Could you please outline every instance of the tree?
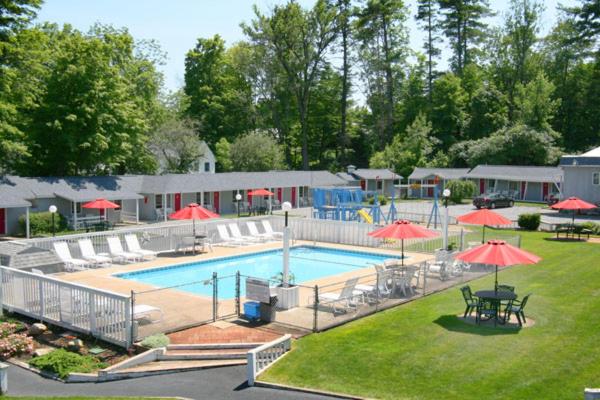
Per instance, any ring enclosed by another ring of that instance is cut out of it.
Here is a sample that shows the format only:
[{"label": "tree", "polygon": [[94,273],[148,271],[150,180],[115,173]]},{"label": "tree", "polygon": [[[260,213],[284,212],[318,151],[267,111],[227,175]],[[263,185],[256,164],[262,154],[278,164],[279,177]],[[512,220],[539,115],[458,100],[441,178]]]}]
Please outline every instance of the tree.
[{"label": "tree", "polygon": [[225,42],[218,34],[208,39],[199,38],[194,49],[187,53],[185,63],[185,79],[184,92],[189,98],[188,116],[198,121],[204,137],[208,144],[213,145],[222,137],[233,139],[251,128],[251,89],[241,73],[233,67],[225,48]]},{"label": "tree", "polygon": [[329,6],[325,0],[318,0],[311,10],[305,10],[296,2],[290,1],[283,6],[275,6],[270,16],[263,15],[256,6],[254,9],[256,18],[250,25],[242,25],[245,33],[254,43],[263,45],[275,56],[284,72],[288,82],[288,86],[294,93],[300,121],[302,156],[302,168],[308,171],[310,164],[308,149],[309,145],[308,116],[309,105],[313,88],[319,71],[323,65],[325,53],[336,37],[336,10]]},{"label": "tree", "polygon": [[486,37],[486,31],[487,27],[482,20],[492,14],[488,5],[488,0],[438,0],[439,7],[443,14],[443,18],[441,22],[441,26],[446,36],[449,40],[453,53],[451,61],[453,71],[460,76],[464,67],[470,63],[475,62],[477,57],[478,47]]},{"label": "tree", "polygon": [[339,165],[345,165],[347,161],[346,149],[349,144],[349,140],[347,132],[347,121],[348,101],[350,93],[350,51],[352,38],[351,35],[351,19],[352,15],[351,0],[337,0],[338,16],[338,26],[342,55],[342,91],[340,101],[340,123],[338,139],[338,152],[337,161]]},{"label": "tree", "polygon": [[365,5],[357,12],[356,31],[356,36],[359,42],[360,55],[363,69],[363,76],[366,82],[367,90],[367,101],[374,118],[374,129],[377,133],[379,140],[378,147],[382,149],[393,136],[395,120],[394,110],[395,102],[403,75],[402,68],[405,63],[407,55],[407,34],[405,24],[407,12],[402,0],[367,0]]},{"label": "tree", "polygon": [[456,204],[461,204],[464,199],[469,199],[473,197],[476,191],[475,183],[471,180],[451,180],[445,184],[445,188],[450,189],[450,201]]},{"label": "tree", "polygon": [[228,172],[233,170],[233,166],[231,152],[231,145],[224,136],[216,143],[215,148],[215,155],[217,164],[217,168],[219,172]]},{"label": "tree", "polygon": [[468,103],[467,94],[461,84],[461,79],[453,73],[446,73],[436,80],[434,84],[431,120],[434,134],[441,142],[441,149],[447,149],[453,144],[463,138],[464,127],[468,124],[468,115],[466,110]]},{"label": "tree", "polygon": [[424,45],[425,53],[427,57],[427,90],[430,106],[432,101],[433,80],[434,80],[436,74],[435,67],[438,63],[434,60],[441,54],[441,49],[436,45],[442,41],[439,33],[440,25],[437,17],[439,13],[439,8],[436,0],[418,0],[417,2],[418,6],[415,18],[426,32],[427,36]]},{"label": "tree", "polygon": [[160,173],[185,173],[197,171],[199,158],[203,156],[203,151],[202,142],[198,136],[193,121],[171,117],[154,131],[149,140],[148,145],[150,150],[156,158]]},{"label": "tree", "polygon": [[573,18],[575,27],[578,33],[577,38],[574,38],[573,43],[577,41],[584,41],[591,45],[592,44],[597,45],[597,37],[600,32],[600,3],[596,0],[580,0],[580,5],[575,7],[565,8],[565,11]]},{"label": "tree", "polygon": [[2,53],[2,48],[3,42],[6,42],[11,33],[23,28],[36,16],[38,10],[42,4],[42,0],[3,0],[0,4],[0,56]]},{"label": "tree", "polygon": [[238,171],[267,171],[271,170],[284,169],[283,156],[280,146],[276,142],[269,134],[262,132],[255,131],[239,137],[231,144],[230,153],[233,170]]},{"label": "tree", "polygon": [[560,102],[560,99],[553,99],[554,86],[546,77],[542,72],[533,80],[525,85],[518,84],[516,88],[515,109],[516,120],[535,129],[542,130],[550,130],[550,122],[554,115]]}]

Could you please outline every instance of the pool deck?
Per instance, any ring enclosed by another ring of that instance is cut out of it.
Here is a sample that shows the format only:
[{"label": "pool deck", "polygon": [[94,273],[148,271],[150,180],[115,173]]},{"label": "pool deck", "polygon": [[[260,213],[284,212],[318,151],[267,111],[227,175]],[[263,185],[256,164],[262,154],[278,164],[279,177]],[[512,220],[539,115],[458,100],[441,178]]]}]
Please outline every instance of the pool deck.
[{"label": "pool deck", "polygon": [[[157,259],[141,263],[125,264],[116,264],[110,267],[56,275],[60,279],[130,296],[132,290],[136,292],[135,305],[149,305],[159,308],[162,312],[162,318],[158,312],[139,322],[138,335],[142,337],[159,332],[170,332],[212,320],[212,298],[173,289],[160,289],[152,285],[116,277],[115,274],[171,265],[201,261],[223,257],[246,254],[265,250],[282,249],[281,241],[237,247],[228,247],[214,246],[213,251],[199,255],[179,256],[172,253],[161,254]],[[310,287],[337,284],[343,286],[343,282],[352,277],[374,276],[374,269],[369,267],[329,276],[301,283],[300,292],[300,304],[304,321],[299,320],[298,312],[278,312],[278,321],[302,326],[309,330],[312,326],[312,315],[307,307],[315,296]],[[317,242],[296,241],[293,246],[309,245],[337,249],[370,252],[398,257],[401,252],[393,249],[361,247]],[[218,317],[235,314],[235,299],[219,300],[218,309]],[[433,255],[405,252],[407,264],[413,264],[432,259]],[[230,278],[225,282],[219,284],[234,284],[234,279]],[[334,286],[327,290],[340,290]]]}]

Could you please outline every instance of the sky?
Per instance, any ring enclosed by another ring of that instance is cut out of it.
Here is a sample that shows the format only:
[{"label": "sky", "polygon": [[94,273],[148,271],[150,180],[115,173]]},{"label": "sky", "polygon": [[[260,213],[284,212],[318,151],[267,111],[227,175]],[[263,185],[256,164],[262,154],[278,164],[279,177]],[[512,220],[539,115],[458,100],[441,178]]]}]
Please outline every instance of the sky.
[{"label": "sky", "polygon": [[[277,4],[285,3],[285,0],[95,0],[45,0],[40,11],[36,22],[48,21],[61,24],[68,23],[85,32],[95,23],[111,24],[117,27],[126,27],[136,40],[155,39],[167,54],[166,64],[160,67],[165,77],[165,85],[168,90],[176,90],[183,85],[185,53],[194,47],[198,37],[211,37],[216,34],[222,35],[227,44],[245,39],[239,23],[249,21],[254,17],[252,5],[256,4],[264,13]],[[411,15],[408,21],[410,44],[413,49],[422,49],[423,33],[419,31],[414,20],[416,8],[416,0],[406,0]],[[543,17],[542,33],[548,32],[557,19],[557,0],[544,0],[545,10]],[[489,22],[500,23],[503,13],[507,12],[508,0],[490,0],[490,6],[498,14]],[[312,6],[316,0],[297,0],[300,4],[306,7]],[[560,0],[561,5],[573,5],[577,0]],[[446,59],[450,52],[446,49],[442,55],[442,59]],[[446,62],[442,61],[439,66],[444,67]]]}]

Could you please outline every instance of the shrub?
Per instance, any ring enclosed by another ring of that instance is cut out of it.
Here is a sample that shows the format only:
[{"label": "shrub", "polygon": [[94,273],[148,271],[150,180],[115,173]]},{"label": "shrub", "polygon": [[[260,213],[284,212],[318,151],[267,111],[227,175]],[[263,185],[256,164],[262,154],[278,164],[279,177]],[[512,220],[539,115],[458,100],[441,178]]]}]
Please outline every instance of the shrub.
[{"label": "shrub", "polygon": [[0,358],[7,359],[17,355],[19,355],[33,352],[33,339],[24,334],[19,334],[14,333],[10,334],[7,334],[7,336],[0,338]]},{"label": "shrub", "polygon": [[523,214],[519,215],[518,222],[519,227],[526,230],[537,230],[541,222],[541,218],[540,214],[536,213],[530,214]]},{"label": "shrub", "polygon": [[89,373],[107,367],[108,365],[100,361],[95,357],[87,355],[86,356],[70,352],[64,349],[58,349],[47,354],[33,359],[29,361],[30,365],[43,371],[55,374],[61,378],[66,378],[70,373],[74,372]]},{"label": "shrub", "polygon": [[600,224],[592,222],[586,222],[580,225],[582,229],[587,229],[591,231],[594,235],[600,235]]},{"label": "shrub", "polygon": [[18,322],[0,322],[0,338],[5,338],[9,336],[11,334],[21,331],[25,329],[25,327],[22,323]]},{"label": "shrub", "polygon": [[[382,206],[387,204],[387,197],[383,195],[379,195],[377,196],[379,205],[383,205]],[[369,204],[372,205],[374,204],[374,196],[373,196],[369,198]]]},{"label": "shrub", "polygon": [[462,203],[462,200],[466,198],[472,198],[476,190],[475,184],[471,181],[461,180],[452,180],[446,183],[445,188],[451,190],[450,201],[456,204]]},{"label": "shrub", "polygon": [[168,346],[170,344],[170,340],[169,337],[163,334],[157,334],[146,337],[141,343],[141,345],[148,348],[159,348]]},{"label": "shrub", "polygon": [[[32,236],[47,234],[52,233],[52,213],[47,212],[30,213],[30,232]],[[67,220],[63,215],[56,213],[54,220],[55,232],[66,230],[68,225]],[[20,233],[24,234],[26,230],[26,215],[21,215],[18,220]]]}]

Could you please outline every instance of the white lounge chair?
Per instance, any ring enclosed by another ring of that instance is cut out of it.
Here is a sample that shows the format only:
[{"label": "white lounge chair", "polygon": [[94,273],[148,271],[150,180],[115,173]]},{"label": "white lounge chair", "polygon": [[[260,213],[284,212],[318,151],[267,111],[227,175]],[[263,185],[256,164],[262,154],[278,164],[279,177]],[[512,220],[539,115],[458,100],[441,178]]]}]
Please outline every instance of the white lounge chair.
[{"label": "white lounge chair", "polygon": [[43,271],[39,269],[32,268],[31,271],[31,273],[38,275],[45,275]]},{"label": "white lounge chair", "polygon": [[238,246],[247,244],[247,241],[234,238],[230,236],[226,226],[224,225],[217,225],[217,230],[219,237],[222,242],[218,243],[218,244],[226,246]]},{"label": "white lounge chair", "polygon": [[106,267],[112,265],[112,260],[109,256],[102,254],[96,254],[92,243],[90,239],[80,239],[78,243],[82,257],[86,260],[90,262],[95,266],[101,266]]},{"label": "white lounge chair", "polygon": [[247,221],[246,224],[248,228],[249,232],[251,236],[256,237],[263,240],[267,240],[274,239],[274,235],[266,233],[260,233],[254,221]]},{"label": "white lounge chair", "polygon": [[107,241],[109,248],[110,255],[113,259],[118,260],[124,262],[133,262],[140,261],[142,257],[138,254],[133,253],[124,251],[121,242],[119,238],[115,236],[111,237],[107,237]]},{"label": "white lounge chair", "polygon": [[128,250],[133,253],[138,254],[144,259],[149,260],[155,259],[157,256],[157,252],[149,250],[143,249],[141,247],[138,240],[137,235],[133,234],[125,235],[125,240]]},{"label": "white lounge chair", "polygon": [[[148,305],[141,304],[137,305],[134,305],[133,310],[133,320],[142,320],[146,319],[153,323],[157,323],[163,320],[163,313],[161,309],[157,307],[152,306]],[[153,313],[159,313],[159,319],[151,319]]]},{"label": "white lounge chair", "polygon": [[87,269],[91,265],[88,261],[81,259],[76,259],[71,256],[70,250],[67,242],[62,241],[60,242],[54,242],[53,245],[55,251],[60,260],[64,263],[66,270],[71,272],[74,271],[79,271]]},{"label": "white lounge chair", "polygon": [[228,224],[231,234],[232,238],[245,241],[248,242],[256,242],[260,241],[260,238],[251,236],[246,236],[242,235],[241,231],[236,223],[232,223]]},{"label": "white lounge chair", "polygon": [[390,297],[393,292],[393,282],[390,282],[392,273],[391,271],[377,271],[377,282],[375,285],[361,284],[357,284],[355,287],[355,295],[357,291],[362,293],[363,296],[376,302],[383,297]]},{"label": "white lounge chair", "polygon": [[274,231],[269,221],[270,220],[262,220],[262,224],[265,230],[265,233],[277,238],[283,238],[283,232],[278,232]]},{"label": "white lounge chair", "polygon": [[338,312],[338,307],[337,309],[336,304],[341,304],[343,309],[354,307],[356,304],[352,302],[356,297],[362,294],[362,292],[358,293],[355,289],[357,283],[359,278],[352,278],[347,280],[344,287],[340,293],[334,293],[330,292],[319,294],[319,302],[323,303],[332,307],[334,312]]}]

